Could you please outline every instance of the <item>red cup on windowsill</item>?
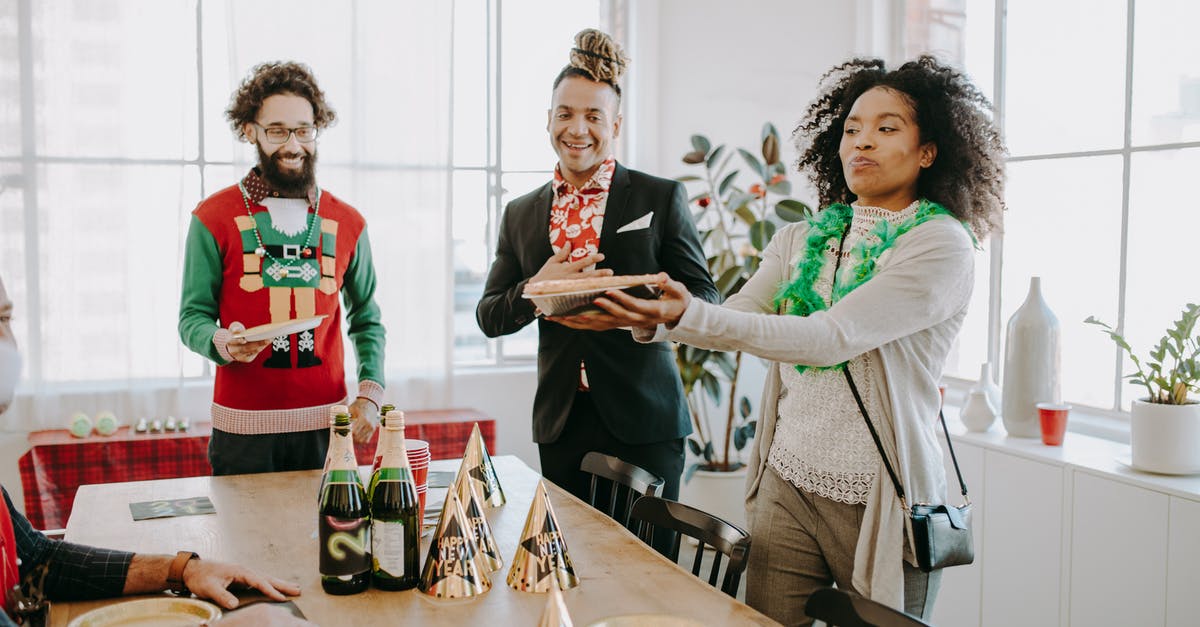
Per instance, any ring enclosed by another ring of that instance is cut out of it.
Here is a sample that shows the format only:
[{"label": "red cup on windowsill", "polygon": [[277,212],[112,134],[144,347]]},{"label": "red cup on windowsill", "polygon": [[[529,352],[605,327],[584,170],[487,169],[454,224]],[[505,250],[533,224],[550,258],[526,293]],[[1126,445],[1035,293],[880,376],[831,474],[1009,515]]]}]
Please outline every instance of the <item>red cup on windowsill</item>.
[{"label": "red cup on windowsill", "polygon": [[1069,404],[1041,402],[1036,404],[1039,416],[1043,444],[1053,446],[1061,446],[1067,426],[1068,414],[1071,408]]}]

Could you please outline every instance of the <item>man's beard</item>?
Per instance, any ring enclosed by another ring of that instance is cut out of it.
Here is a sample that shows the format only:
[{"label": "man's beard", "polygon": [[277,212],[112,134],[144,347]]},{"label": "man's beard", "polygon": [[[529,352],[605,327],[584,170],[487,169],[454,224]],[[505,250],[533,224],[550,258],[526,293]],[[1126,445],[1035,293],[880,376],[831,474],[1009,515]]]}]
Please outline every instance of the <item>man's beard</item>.
[{"label": "man's beard", "polygon": [[290,197],[305,197],[312,188],[315,182],[315,172],[316,152],[309,153],[301,149],[300,154],[303,158],[301,169],[297,171],[284,169],[279,162],[282,158],[294,156],[294,153],[285,153],[284,149],[277,150],[273,155],[267,156],[261,146],[256,146],[259,157],[259,165],[263,178],[277,191],[283,196]]}]

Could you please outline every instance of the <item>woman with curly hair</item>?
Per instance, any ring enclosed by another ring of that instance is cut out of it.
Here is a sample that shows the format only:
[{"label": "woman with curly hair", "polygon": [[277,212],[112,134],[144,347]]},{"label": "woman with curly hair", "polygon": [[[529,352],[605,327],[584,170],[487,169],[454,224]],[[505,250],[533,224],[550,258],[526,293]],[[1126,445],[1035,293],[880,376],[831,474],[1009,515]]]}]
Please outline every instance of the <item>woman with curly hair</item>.
[{"label": "woman with curly hair", "polygon": [[[999,225],[1002,211],[1004,145],[990,118],[988,102],[963,74],[926,56],[889,71],[879,60],[854,60],[831,69],[796,132],[800,168],[812,179],[824,208],[809,220],[782,228],[763,252],[761,266],[739,293],[719,307],[691,298],[681,286],[663,275],[661,300],[645,302],[614,291],[596,302],[644,341],[669,339],[709,349],[745,351],[770,360],[746,503],[753,542],[748,569],[747,603],[784,624],[811,624],[803,608],[812,591],[834,583],[918,616],[929,616],[941,576],[916,568],[908,518],[863,418],[867,413],[911,503],[943,504],[947,487],[940,445],[934,430],[939,409],[938,382],[948,353],[965,317],[973,285],[973,242]],[[861,410],[843,369],[848,369],[863,403]]]}]

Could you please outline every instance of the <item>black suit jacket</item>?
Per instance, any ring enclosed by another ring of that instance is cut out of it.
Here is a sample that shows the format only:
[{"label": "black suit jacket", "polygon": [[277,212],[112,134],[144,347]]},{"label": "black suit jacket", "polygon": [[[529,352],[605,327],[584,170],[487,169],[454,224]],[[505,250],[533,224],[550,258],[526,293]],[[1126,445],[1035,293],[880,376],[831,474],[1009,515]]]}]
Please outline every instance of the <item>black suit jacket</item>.
[{"label": "black suit jacket", "polygon": [[[585,363],[591,395],[606,427],[619,439],[629,444],[643,444],[684,437],[692,432],[687,405],[672,351],[667,343],[638,344],[627,330],[581,331],[539,318],[538,385],[533,408],[533,438],[538,443],[554,442],[563,429],[578,387],[580,360]],[[713,303],[719,299],[690,213],[683,184],[627,169],[617,163],[607,201],[599,248],[606,258],[598,265],[621,275],[665,272],[686,285],[692,295]],[[549,183],[507,204],[501,223],[497,251],[476,313],[479,326],[489,338],[514,333],[535,319],[534,304],[521,297],[526,283],[553,253],[549,240],[549,214],[554,194]],[[649,213],[654,213],[648,228],[618,233],[619,228]]]}]

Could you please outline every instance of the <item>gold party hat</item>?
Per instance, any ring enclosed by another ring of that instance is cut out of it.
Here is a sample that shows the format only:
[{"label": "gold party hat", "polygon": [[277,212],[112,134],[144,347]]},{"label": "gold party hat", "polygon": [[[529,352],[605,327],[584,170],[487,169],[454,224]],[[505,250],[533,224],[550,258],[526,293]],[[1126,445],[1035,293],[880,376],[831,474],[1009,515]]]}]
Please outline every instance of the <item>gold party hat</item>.
[{"label": "gold party hat", "polygon": [[552,585],[550,593],[546,605],[538,623],[538,627],[573,627],[573,624],[568,613],[562,593],[557,585]]},{"label": "gold party hat", "polygon": [[470,477],[464,474],[459,474],[452,489],[458,496],[463,506],[466,519],[474,534],[476,541],[476,560],[486,573],[498,571],[503,565],[503,560],[501,556],[491,528],[483,510],[482,499],[477,485]]},{"label": "gold party hat", "polygon": [[539,481],[526,520],[520,541],[507,577],[507,584],[517,590],[529,592],[548,592],[555,584],[564,589],[575,587],[579,583],[569,556],[565,539],[561,532],[551,505],[544,482]]},{"label": "gold party hat", "polygon": [[487,575],[480,567],[475,558],[475,538],[462,507],[461,502],[454,490],[449,490],[439,521],[424,564],[419,587],[425,594],[439,598],[464,598],[480,595],[490,590],[491,582]]},{"label": "gold party hat", "polygon": [[494,466],[483,439],[478,422],[475,423],[467,444],[459,474],[467,474],[477,483],[484,502],[487,507],[499,507],[507,502],[498,479]]}]

